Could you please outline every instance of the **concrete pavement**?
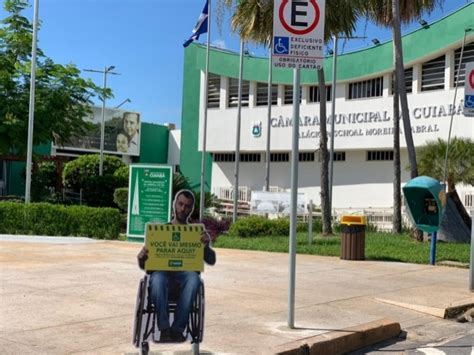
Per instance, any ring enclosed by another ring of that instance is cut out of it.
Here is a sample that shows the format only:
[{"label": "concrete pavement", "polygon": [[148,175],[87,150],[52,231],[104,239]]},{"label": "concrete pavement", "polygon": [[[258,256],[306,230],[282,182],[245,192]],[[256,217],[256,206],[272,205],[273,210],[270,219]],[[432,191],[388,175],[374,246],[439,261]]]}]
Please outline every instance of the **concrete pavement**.
[{"label": "concrete pavement", "polygon": [[[472,324],[461,324],[440,318],[446,308],[474,303],[474,294],[468,291],[468,270],[449,267],[373,261],[346,261],[338,258],[302,255],[297,255],[295,329],[287,328],[288,298],[288,254],[217,249],[217,266],[207,267],[203,275],[206,288],[206,308],[204,340],[200,347],[201,353],[226,353],[247,354],[274,353],[301,339],[344,330],[384,319],[399,323],[409,339],[432,341],[451,334],[474,334]],[[141,246],[136,243],[57,238],[53,240],[31,237],[0,236],[0,353],[5,354],[111,354],[138,353],[131,343],[133,316],[138,282],[143,274],[137,267],[135,256]],[[190,344],[173,345],[151,344],[152,353],[190,353]]]}]

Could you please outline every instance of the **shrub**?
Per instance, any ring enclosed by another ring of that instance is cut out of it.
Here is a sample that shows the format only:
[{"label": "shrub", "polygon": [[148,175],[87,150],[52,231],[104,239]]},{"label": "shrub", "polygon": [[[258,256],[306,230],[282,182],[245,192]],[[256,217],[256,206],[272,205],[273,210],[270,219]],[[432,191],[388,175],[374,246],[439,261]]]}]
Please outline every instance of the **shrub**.
[{"label": "shrub", "polygon": [[66,164],[63,173],[63,183],[64,187],[69,188],[77,192],[82,188],[84,197],[88,205],[93,206],[114,206],[113,201],[113,194],[115,189],[119,187],[124,187],[124,181],[123,176],[118,173],[118,177],[114,175],[118,169],[127,166],[118,157],[108,156],[104,156],[103,165],[103,175],[99,177],[99,171],[100,159],[99,155],[85,155]]},{"label": "shrub", "polygon": [[215,241],[219,235],[226,233],[228,231],[231,224],[231,220],[229,219],[223,219],[219,220],[215,218],[211,217],[204,217],[202,221],[203,225],[204,224],[207,231],[213,242],[214,241]]},{"label": "shrub", "polygon": [[46,200],[50,198],[57,185],[58,177],[56,167],[54,162],[48,161],[43,161],[35,164],[34,169],[32,174],[31,193],[31,199],[34,201],[42,201]]},{"label": "shrub", "polygon": [[230,235],[246,238],[247,237],[251,237],[268,235],[271,228],[271,221],[263,217],[259,216],[248,216],[250,217],[241,218],[231,225],[229,232]]},{"label": "shrub", "polygon": [[127,212],[128,208],[128,188],[124,187],[120,188],[115,189],[114,194],[114,203],[118,206],[121,211]]},{"label": "shrub", "polygon": [[116,170],[115,171],[113,175],[116,177],[117,181],[117,186],[120,187],[128,187],[129,183],[129,166],[124,166],[120,167]]},{"label": "shrub", "polygon": [[100,239],[117,239],[119,235],[121,218],[120,213],[117,209],[107,208],[94,208],[83,206],[71,206],[55,205],[47,203],[33,203],[27,204],[15,202],[0,202],[0,233],[11,234],[24,234],[41,235],[64,236],[81,236]]}]

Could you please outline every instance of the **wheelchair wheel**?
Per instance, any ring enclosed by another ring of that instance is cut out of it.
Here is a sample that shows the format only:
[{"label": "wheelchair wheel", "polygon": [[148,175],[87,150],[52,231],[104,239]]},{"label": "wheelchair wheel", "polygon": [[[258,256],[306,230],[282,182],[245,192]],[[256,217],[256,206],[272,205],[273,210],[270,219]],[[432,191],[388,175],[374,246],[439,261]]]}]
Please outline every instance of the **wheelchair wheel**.
[{"label": "wheelchair wheel", "polygon": [[142,338],[142,323],[143,315],[145,311],[145,300],[147,283],[147,276],[140,280],[137,295],[136,305],[135,312],[135,316],[133,332],[133,343],[135,347],[139,348],[142,342],[141,336]]},{"label": "wheelchair wheel", "polygon": [[203,341],[204,323],[205,297],[204,290],[204,286],[205,285],[201,284],[196,298],[193,304],[192,311],[190,314],[190,322],[189,326],[192,339],[192,343],[199,343]]}]

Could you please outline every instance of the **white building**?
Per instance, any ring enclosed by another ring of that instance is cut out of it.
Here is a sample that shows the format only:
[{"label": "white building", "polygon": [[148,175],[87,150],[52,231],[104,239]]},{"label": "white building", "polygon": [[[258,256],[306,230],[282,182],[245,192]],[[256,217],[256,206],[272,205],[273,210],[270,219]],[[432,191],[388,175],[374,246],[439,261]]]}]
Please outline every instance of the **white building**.
[{"label": "white building", "polygon": [[[393,50],[391,41],[362,50],[338,56],[337,73],[334,154],[333,209],[389,209],[393,204],[393,98],[392,94]],[[474,25],[474,4],[470,3],[457,11],[403,37],[405,73],[412,130],[415,146],[419,146],[430,140],[447,139],[451,116],[453,116],[452,136],[474,138],[473,118],[463,116],[464,72],[465,63],[474,61],[474,32],[468,32],[459,76],[457,98],[454,106],[455,83],[465,29]],[[271,155],[266,158],[267,114],[267,91],[268,59],[247,56],[244,60],[244,82],[242,99],[239,185],[241,189],[240,199],[249,199],[248,191],[263,190],[265,178],[265,161],[270,158],[270,186],[289,191],[290,181],[292,97],[292,70],[277,69],[273,70],[273,99],[271,127]],[[234,183],[239,57],[238,53],[212,49],[210,59],[207,139],[206,148],[210,155],[207,166],[207,188],[220,197],[228,197]],[[185,52],[181,148],[181,170],[197,186],[200,180],[202,138],[205,101],[204,92],[205,46],[191,45]],[[316,205],[320,203],[319,121],[319,91],[316,71],[302,70],[301,76],[299,192],[304,192],[307,200],[312,199]],[[331,89],[332,57],[328,57],[325,63],[327,110],[329,120],[332,104]],[[409,180],[408,161],[402,121],[400,139],[403,183]],[[459,188],[460,198],[472,204],[473,186]],[[328,136],[332,127],[328,123]]]}]

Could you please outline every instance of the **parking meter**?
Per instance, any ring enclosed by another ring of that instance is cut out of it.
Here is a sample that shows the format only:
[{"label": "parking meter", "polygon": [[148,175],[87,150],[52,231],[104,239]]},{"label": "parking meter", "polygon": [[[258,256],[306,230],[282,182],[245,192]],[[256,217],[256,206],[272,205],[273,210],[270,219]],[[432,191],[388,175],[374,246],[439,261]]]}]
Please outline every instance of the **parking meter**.
[{"label": "parking meter", "polygon": [[403,187],[403,191],[408,212],[412,220],[418,229],[432,234],[431,242],[430,264],[435,265],[436,246],[437,232],[441,224],[446,204],[445,186],[435,179],[427,176],[420,176],[411,180]]}]

